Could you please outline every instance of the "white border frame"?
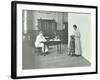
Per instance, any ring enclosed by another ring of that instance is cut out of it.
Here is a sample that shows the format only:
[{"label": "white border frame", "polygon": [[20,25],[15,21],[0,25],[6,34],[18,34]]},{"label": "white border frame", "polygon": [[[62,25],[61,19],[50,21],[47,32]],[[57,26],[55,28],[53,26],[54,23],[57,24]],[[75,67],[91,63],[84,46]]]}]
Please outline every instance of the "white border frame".
[{"label": "white border frame", "polygon": [[[55,6],[39,5],[35,5],[21,4],[17,4],[17,54],[16,52],[17,56],[17,75],[18,77],[23,76],[32,76],[33,74],[33,76],[37,75],[35,76],[40,75],[45,75],[56,74],[60,74],[67,73],[65,74],[72,73],[82,73],[91,72],[95,72],[96,70],[96,65],[95,67],[96,61],[96,54],[93,54],[97,51],[95,50],[96,48],[95,49],[96,45],[95,40],[96,34],[95,30],[96,31],[95,25],[96,27],[96,9],[92,8],[94,9],[89,8],[85,8],[71,7],[65,7]],[[23,9],[32,10],[41,10],[52,11],[71,12],[76,12],[87,13],[91,13],[91,24],[92,22],[91,26],[92,24],[91,29],[92,31],[90,32],[93,32],[91,37],[92,37],[92,50],[91,61],[92,59],[91,63],[92,62],[90,67],[81,67],[65,68],[49,69],[41,69],[37,70],[39,69],[26,70],[22,70],[22,11]]]}]

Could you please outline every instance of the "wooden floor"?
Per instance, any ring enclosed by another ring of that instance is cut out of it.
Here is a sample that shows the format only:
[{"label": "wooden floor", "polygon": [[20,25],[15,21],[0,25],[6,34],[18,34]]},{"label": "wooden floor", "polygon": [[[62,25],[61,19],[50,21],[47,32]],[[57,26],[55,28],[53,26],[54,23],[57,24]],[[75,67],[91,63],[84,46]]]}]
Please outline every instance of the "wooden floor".
[{"label": "wooden floor", "polygon": [[71,67],[77,67],[86,66],[90,66],[90,62],[89,62],[83,57],[81,56],[77,57],[79,56],[74,56],[72,57],[73,56],[68,56],[68,54],[67,45],[62,44],[61,49],[61,54],[58,52],[56,46],[51,46],[49,50],[49,53],[48,54],[44,56],[45,55],[38,55],[38,51],[37,53],[33,46],[28,42],[30,41],[24,40],[23,41],[23,58],[22,56],[23,62],[22,60],[23,64],[23,69],[33,69],[48,68],[56,68]]}]

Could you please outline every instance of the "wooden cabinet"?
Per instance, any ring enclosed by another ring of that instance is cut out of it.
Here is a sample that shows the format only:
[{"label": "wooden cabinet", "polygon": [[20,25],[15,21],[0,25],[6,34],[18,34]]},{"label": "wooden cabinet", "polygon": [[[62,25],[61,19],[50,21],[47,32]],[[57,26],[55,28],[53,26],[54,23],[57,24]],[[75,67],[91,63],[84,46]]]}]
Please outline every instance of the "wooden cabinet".
[{"label": "wooden cabinet", "polygon": [[39,30],[43,31],[44,35],[46,36],[53,37],[53,36],[56,32],[57,29],[56,22],[55,20],[43,19],[38,19],[38,24]]}]

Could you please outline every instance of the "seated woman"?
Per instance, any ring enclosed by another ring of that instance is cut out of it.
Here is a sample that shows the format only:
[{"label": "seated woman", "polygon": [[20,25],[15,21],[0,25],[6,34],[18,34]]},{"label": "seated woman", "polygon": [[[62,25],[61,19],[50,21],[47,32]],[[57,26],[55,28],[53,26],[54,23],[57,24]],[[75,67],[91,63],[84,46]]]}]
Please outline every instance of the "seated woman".
[{"label": "seated woman", "polygon": [[70,38],[70,42],[69,51],[69,55],[73,55],[71,56],[75,55],[75,40],[73,35],[71,35]]},{"label": "seated woman", "polygon": [[44,34],[40,31],[36,38],[35,45],[35,47],[41,47],[42,49],[42,53],[44,53],[48,52],[48,48],[49,47],[45,46],[45,52],[44,49],[44,44],[40,42],[47,41],[43,35]]}]

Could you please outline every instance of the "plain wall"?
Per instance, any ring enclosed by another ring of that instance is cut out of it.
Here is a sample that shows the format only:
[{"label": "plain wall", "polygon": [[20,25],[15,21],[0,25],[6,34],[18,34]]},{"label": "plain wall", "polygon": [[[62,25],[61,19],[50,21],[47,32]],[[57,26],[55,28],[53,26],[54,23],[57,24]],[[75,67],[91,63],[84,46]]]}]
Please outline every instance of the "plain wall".
[{"label": "plain wall", "polygon": [[68,23],[69,37],[72,33],[73,35],[73,29],[74,31],[73,26],[73,24],[76,24],[79,29],[81,36],[80,40],[81,40],[82,55],[82,57],[83,55],[85,59],[86,58],[90,63],[91,61],[91,43],[90,45],[91,41],[91,31],[90,33],[91,29],[90,27],[91,25],[91,15],[89,14],[84,14],[80,13],[82,14],[76,13],[68,13]]}]

